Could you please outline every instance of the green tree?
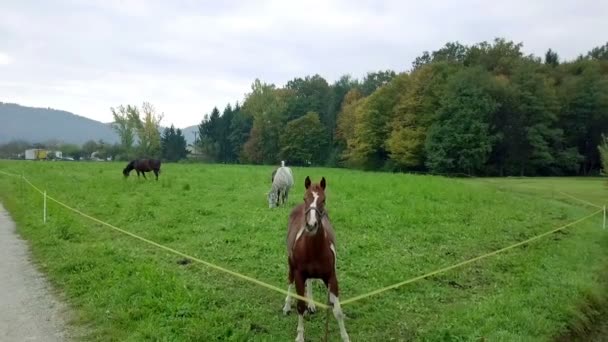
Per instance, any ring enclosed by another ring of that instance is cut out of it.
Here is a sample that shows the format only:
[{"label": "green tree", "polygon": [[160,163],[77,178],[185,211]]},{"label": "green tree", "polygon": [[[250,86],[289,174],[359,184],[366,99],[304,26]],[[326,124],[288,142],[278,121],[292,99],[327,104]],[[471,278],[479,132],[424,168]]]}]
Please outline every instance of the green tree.
[{"label": "green tree", "polygon": [[123,152],[128,156],[131,155],[133,146],[135,139],[135,125],[131,119],[133,116],[132,112],[137,112],[137,108],[135,106],[127,105],[127,108],[121,105],[116,109],[112,107],[111,110],[114,120],[112,124],[112,127],[119,136]]},{"label": "green tree", "polygon": [[161,144],[162,158],[168,161],[174,162],[185,158],[187,154],[186,148],[187,144],[182,132],[181,129],[176,129],[172,124],[169,128],[165,128],[161,137]]},{"label": "green tree", "polygon": [[73,158],[75,160],[80,160],[80,159],[83,155],[83,153],[81,147],[75,144],[64,144],[59,147],[60,152],[61,151],[64,158],[69,157]]},{"label": "green tree", "polygon": [[245,161],[253,163],[276,163],[278,159],[279,149],[279,135],[286,121],[287,99],[290,93],[290,90],[281,89],[277,89],[274,85],[263,83],[257,79],[252,86],[252,92],[248,94],[242,108],[242,110],[253,117],[253,124],[249,138],[243,149],[242,157]]},{"label": "green tree", "polygon": [[579,173],[586,175],[599,168],[600,162],[599,152],[596,148],[600,142],[602,133],[608,131],[608,65],[596,60],[580,60],[563,66],[565,75],[559,87],[558,92],[561,103],[561,111],[559,117],[560,126],[565,133],[565,142],[567,146],[576,147],[579,154],[584,156],[579,165]]},{"label": "green tree", "polygon": [[559,106],[555,89],[550,79],[540,72],[540,64],[524,61],[513,70],[512,83],[514,98],[512,111],[505,129],[505,137],[508,137],[508,147],[506,152],[510,162],[514,167],[514,171],[521,175],[530,174],[547,173],[549,167],[557,165],[559,152],[556,148],[562,142],[563,136],[562,131],[556,125]]},{"label": "green tree", "polygon": [[494,74],[505,75],[510,75],[515,66],[524,58],[522,50],[523,44],[505,40],[502,38],[496,38],[493,43],[483,42],[473,45],[467,49],[467,54],[465,58],[464,65],[473,67],[478,66],[482,67]]},{"label": "green tree", "polygon": [[599,60],[608,60],[608,41],[605,45],[593,48],[592,50],[588,52],[587,57],[592,59]]},{"label": "green tree", "polygon": [[600,154],[602,167],[602,172],[604,175],[608,175],[608,138],[603,134],[602,133],[601,138],[600,145],[598,145],[598,150]]},{"label": "green tree", "polygon": [[550,49],[546,52],[545,57],[545,64],[548,65],[555,67],[555,66],[559,65],[559,58],[558,54],[551,49]]},{"label": "green tree", "polygon": [[152,157],[156,157],[160,156],[160,123],[163,117],[163,114],[157,112],[153,105],[147,102],[143,102],[142,108],[143,118],[140,125],[138,125],[139,129],[139,149],[142,156]]},{"label": "green tree", "polygon": [[449,42],[438,50],[432,52],[424,51],[422,55],[416,58],[412,64],[412,72],[424,66],[432,63],[443,62],[451,64],[465,64],[469,51],[469,47],[463,45],[458,42]]},{"label": "green tree", "polygon": [[411,75],[411,84],[395,108],[395,115],[387,145],[391,158],[397,166],[413,169],[423,169],[425,160],[424,149],[428,129],[436,120],[436,113],[440,105],[440,101],[445,83],[449,75],[453,74],[458,69],[444,61],[418,67]]},{"label": "green tree", "polygon": [[359,86],[359,82],[351,77],[350,75],[345,75],[330,86],[330,92],[328,108],[325,125],[325,130],[328,136],[327,153],[326,165],[331,166],[338,166],[340,156],[343,151],[345,144],[338,140],[338,122],[339,114],[342,108],[342,104],[347,94],[352,90]]},{"label": "green tree", "polygon": [[286,120],[291,120],[296,119],[305,115],[311,111],[319,113],[320,118],[326,117],[329,106],[330,87],[324,78],[317,74],[303,78],[295,78],[287,83],[286,89],[290,91],[290,96],[286,97],[287,104],[286,113],[287,115]]},{"label": "green tree", "polygon": [[98,143],[93,140],[89,140],[82,145],[82,150],[85,159],[90,159],[92,154],[93,153],[97,151],[98,151],[99,147]]},{"label": "green tree", "polygon": [[492,148],[493,138],[490,133],[489,121],[497,106],[489,91],[490,77],[486,72],[478,68],[460,70],[449,79],[438,112],[438,119],[430,129],[425,147],[427,156],[426,165],[432,172],[465,172],[469,174],[475,174],[482,171]]},{"label": "green tree", "polygon": [[219,143],[221,132],[220,112],[215,106],[210,115],[206,115],[199,126],[199,146],[203,154],[205,154],[210,161],[218,161],[220,152]]},{"label": "green tree", "polygon": [[246,159],[243,153],[243,147],[248,140],[249,139],[253,124],[253,117],[241,110],[241,106],[237,102],[233,111],[233,116],[230,124],[228,138],[232,150],[232,154],[236,160],[243,161]]},{"label": "green tree", "polygon": [[[296,78],[288,82],[285,88],[288,92],[286,98],[287,105],[286,112],[286,121],[290,121],[301,117],[305,115],[309,112],[314,112],[318,113],[321,122],[326,129],[324,131],[326,135],[323,140],[332,141],[332,135],[336,122],[336,112],[331,110],[333,109],[330,103],[332,99],[332,88],[324,78],[317,74],[312,76],[307,76],[304,78]],[[321,152],[324,160],[329,155],[329,151],[326,146]]]},{"label": "green tree", "polygon": [[25,150],[30,147],[30,143],[26,141],[22,140],[12,140],[7,143],[0,145],[0,158],[7,158],[12,159],[16,158],[20,154],[24,154]]},{"label": "green tree", "polygon": [[347,147],[348,141],[351,141],[354,137],[355,133],[356,115],[356,111],[364,98],[363,94],[356,88],[352,88],[345,96],[341,106],[341,109],[338,115],[336,133],[336,146],[339,151],[343,152]]},{"label": "green tree", "polygon": [[374,92],[379,88],[389,83],[389,82],[398,75],[394,71],[390,70],[381,70],[374,72],[369,72],[364,78],[360,86],[361,91],[366,97]]},{"label": "green tree", "polygon": [[219,134],[218,138],[219,148],[219,160],[223,162],[231,163],[236,161],[238,155],[234,153],[234,147],[232,146],[232,142],[230,138],[230,130],[231,126],[234,116],[234,112],[231,105],[229,103],[225,108],[220,118],[219,127]]},{"label": "green tree", "polygon": [[401,74],[366,98],[356,107],[355,114],[354,134],[351,139],[347,140],[347,145],[346,156],[348,164],[365,169],[377,169],[383,167],[389,158],[388,155],[388,149],[386,143],[391,130],[391,123],[395,113],[394,109],[400,98],[405,92],[408,86],[409,78],[408,74]]},{"label": "green tree", "polygon": [[324,128],[317,113],[313,112],[309,113],[297,119],[288,122],[280,137],[281,147],[280,155],[282,159],[287,161],[293,165],[308,165],[313,164],[318,165],[323,162],[323,152],[327,143],[327,136],[324,131]]}]

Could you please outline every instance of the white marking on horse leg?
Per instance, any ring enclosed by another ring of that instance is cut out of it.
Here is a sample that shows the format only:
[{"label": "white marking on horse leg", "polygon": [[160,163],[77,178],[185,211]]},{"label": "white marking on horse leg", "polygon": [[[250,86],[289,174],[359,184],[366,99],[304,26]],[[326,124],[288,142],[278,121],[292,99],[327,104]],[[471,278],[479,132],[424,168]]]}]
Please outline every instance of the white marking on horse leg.
[{"label": "white marking on horse leg", "polygon": [[333,313],[338,322],[340,330],[340,334],[342,338],[343,341],[350,341],[349,337],[345,328],[344,321],[344,316],[337,296],[330,292],[330,302],[333,306]]},{"label": "white marking on horse leg", "polygon": [[303,315],[298,315],[297,336],[295,340],[297,342],[304,342],[304,320]]},{"label": "white marking on horse leg", "polygon": [[312,302],[313,298],[312,279],[308,279],[306,283],[306,298],[310,300],[307,304],[308,311],[311,313],[315,313],[316,311],[316,306],[314,302]]},{"label": "white marking on horse leg", "polygon": [[[317,223],[317,215],[316,210],[311,210],[308,214],[308,225],[312,227],[313,226]],[[312,192],[314,198],[310,206],[310,208],[317,208],[318,193],[316,192]]]},{"label": "white marking on horse leg", "polygon": [[283,308],[283,312],[286,316],[291,310],[292,302],[291,291],[292,293],[293,284],[289,284],[287,291],[288,293],[285,300],[285,304]]}]

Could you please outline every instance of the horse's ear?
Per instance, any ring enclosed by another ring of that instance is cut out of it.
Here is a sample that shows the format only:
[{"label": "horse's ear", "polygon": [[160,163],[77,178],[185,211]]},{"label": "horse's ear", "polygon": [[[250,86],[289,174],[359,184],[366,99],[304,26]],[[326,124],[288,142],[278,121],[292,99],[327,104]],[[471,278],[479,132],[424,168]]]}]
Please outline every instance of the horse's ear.
[{"label": "horse's ear", "polygon": [[320,184],[321,187],[324,191],[326,187],[326,181],[324,177],[322,177]]},{"label": "horse's ear", "polygon": [[308,189],[311,184],[311,181],[308,175],[305,180],[305,189]]}]

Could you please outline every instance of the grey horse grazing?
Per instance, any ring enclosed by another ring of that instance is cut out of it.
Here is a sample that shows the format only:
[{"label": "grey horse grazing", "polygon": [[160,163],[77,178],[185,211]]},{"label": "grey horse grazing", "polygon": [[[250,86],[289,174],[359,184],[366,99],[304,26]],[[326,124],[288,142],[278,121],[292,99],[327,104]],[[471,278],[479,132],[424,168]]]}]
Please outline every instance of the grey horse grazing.
[{"label": "grey horse grazing", "polygon": [[273,208],[286,203],[288,198],[288,194],[290,189],[293,185],[294,181],[292,172],[290,168],[285,166],[284,160],[282,161],[281,166],[277,169],[272,178],[272,186],[270,191],[268,194],[268,198],[269,208]]}]

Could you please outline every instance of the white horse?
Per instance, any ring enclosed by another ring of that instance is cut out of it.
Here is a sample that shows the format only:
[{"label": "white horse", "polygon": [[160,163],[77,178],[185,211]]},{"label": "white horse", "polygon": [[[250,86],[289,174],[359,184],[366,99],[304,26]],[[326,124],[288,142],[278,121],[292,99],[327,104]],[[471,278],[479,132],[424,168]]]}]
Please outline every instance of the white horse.
[{"label": "white horse", "polygon": [[282,166],[277,169],[272,178],[272,186],[270,191],[268,194],[268,198],[269,208],[273,208],[286,203],[288,198],[288,194],[290,189],[294,183],[293,176],[292,172],[290,168],[285,166],[285,162],[283,160],[280,165]]}]

